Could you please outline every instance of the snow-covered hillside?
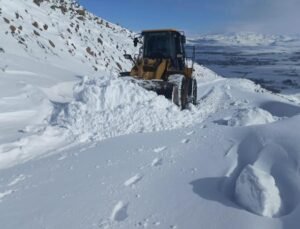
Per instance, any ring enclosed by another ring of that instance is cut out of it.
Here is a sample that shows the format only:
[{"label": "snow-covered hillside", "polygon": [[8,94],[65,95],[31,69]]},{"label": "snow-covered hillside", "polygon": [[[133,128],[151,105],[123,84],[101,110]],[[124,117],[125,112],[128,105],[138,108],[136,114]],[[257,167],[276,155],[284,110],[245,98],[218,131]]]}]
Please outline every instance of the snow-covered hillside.
[{"label": "snow-covered hillside", "polygon": [[206,44],[215,45],[221,45],[242,46],[260,46],[273,45],[299,41],[299,36],[293,35],[294,36],[280,35],[270,35],[260,34],[248,32],[242,32],[240,33],[217,34],[204,35],[200,35],[189,39],[191,43],[197,42],[197,43],[201,42]]},{"label": "snow-covered hillside", "polygon": [[248,80],[235,78],[226,79],[203,66],[195,65],[195,75],[198,82],[198,104],[182,111],[165,98],[143,89],[133,83],[117,77],[118,71],[130,68],[130,64],[121,58],[124,53],[135,53],[132,43],[132,32],[96,17],[71,1],[0,0],[0,80],[0,216],[1,228],[9,229],[22,228],[34,229],[47,228],[163,228],[228,228],[297,229],[300,212],[300,181],[299,177],[300,149],[298,131],[300,127],[300,98],[292,94],[288,95],[274,94]]},{"label": "snow-covered hillside", "polygon": [[[39,1],[25,0],[19,1],[1,0],[0,9],[0,71],[1,77],[0,126],[2,134],[0,138],[0,143],[5,143],[17,140],[25,135],[30,135],[30,140],[35,141],[35,135],[47,134],[46,142],[51,145],[50,149],[57,148],[57,140],[64,142],[61,136],[57,136],[57,129],[44,127],[48,125],[51,115],[60,103],[67,103],[73,96],[73,85],[85,76],[102,75],[105,69],[107,75],[115,75],[121,70],[129,69],[131,64],[122,57],[125,52],[133,52],[132,42],[131,38],[133,34],[129,31],[95,16],[86,11],[72,1]],[[4,152],[8,149],[2,147]],[[28,154],[32,155],[31,150]],[[45,147],[40,146],[48,151]]]},{"label": "snow-covered hillside", "polygon": [[[77,4],[70,0],[65,1],[27,0],[15,1],[1,0],[0,10],[1,42],[1,52],[6,54],[7,57],[18,54],[18,57],[27,57],[68,70],[73,69],[79,70],[82,68],[94,70],[110,70],[114,71],[121,70],[126,64],[122,54],[133,50],[131,37],[133,34],[124,28],[108,22],[91,14]],[[1,61],[2,69],[9,70],[4,67],[9,64]]]}]

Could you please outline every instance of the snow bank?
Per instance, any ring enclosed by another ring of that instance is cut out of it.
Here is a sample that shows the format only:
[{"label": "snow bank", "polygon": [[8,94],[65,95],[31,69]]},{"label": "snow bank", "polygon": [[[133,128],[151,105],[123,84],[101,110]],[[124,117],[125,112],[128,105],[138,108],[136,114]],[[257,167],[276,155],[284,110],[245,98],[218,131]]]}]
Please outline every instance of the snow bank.
[{"label": "snow bank", "polygon": [[281,200],[279,191],[276,185],[273,177],[265,172],[250,165],[247,165],[244,169],[239,176],[236,182],[235,195],[237,202],[246,208],[255,213],[259,215],[270,217],[276,216],[279,212],[281,207]]},{"label": "snow bank", "polygon": [[[236,101],[231,94],[235,87],[235,83],[238,83],[238,88],[245,88],[246,91],[255,92],[257,86],[252,82],[245,80],[236,82],[233,80],[225,80],[212,71],[200,65],[195,65],[195,75],[198,81],[198,89],[199,105],[195,106],[191,105],[191,109],[182,111],[175,105],[163,96],[157,96],[155,92],[148,91],[133,83],[128,79],[118,78],[104,72],[99,76],[95,77],[87,76],[83,77],[82,81],[74,86],[73,91],[74,101],[67,104],[61,104],[58,110],[55,109],[51,119],[51,124],[58,125],[68,129],[81,141],[92,140],[101,140],[117,136],[134,133],[139,133],[168,130],[185,127],[200,123],[213,114],[225,109],[234,108]],[[236,110],[228,119],[219,122],[231,126],[245,126],[269,123],[276,121],[272,115],[262,108],[245,108]],[[224,89],[222,85],[226,82],[229,86]]]},{"label": "snow bank", "polygon": [[83,141],[91,139],[101,140],[107,138],[131,133],[146,132],[172,129],[189,125],[193,123],[192,117],[189,111],[180,111],[178,107],[174,105],[163,96],[158,96],[153,92],[147,91],[132,82],[122,79],[115,78],[111,76],[105,77],[86,77],[74,87],[74,101],[64,106],[61,106],[60,111],[55,111],[55,117],[52,117],[52,124],[56,124],[65,127],[70,130]]},{"label": "snow bank", "polygon": [[19,163],[23,163],[33,159],[41,157],[46,155],[51,152],[57,152],[64,147],[66,144],[71,142],[70,137],[67,132],[60,128],[48,126],[44,130],[34,134],[27,137],[21,138],[17,141],[3,144],[0,145],[0,169],[8,168],[16,165]]},{"label": "snow bank", "polygon": [[201,81],[201,83],[208,82],[210,82],[214,80],[221,79],[223,78],[208,68],[205,67],[198,64],[194,64],[194,70],[195,68],[194,75],[196,79]]},{"label": "snow bank", "polygon": [[262,109],[256,107],[254,108],[245,108],[237,110],[233,115],[233,116],[226,120],[228,125],[233,127],[240,126],[247,126],[265,124],[270,123],[276,121],[276,119],[268,112]]}]

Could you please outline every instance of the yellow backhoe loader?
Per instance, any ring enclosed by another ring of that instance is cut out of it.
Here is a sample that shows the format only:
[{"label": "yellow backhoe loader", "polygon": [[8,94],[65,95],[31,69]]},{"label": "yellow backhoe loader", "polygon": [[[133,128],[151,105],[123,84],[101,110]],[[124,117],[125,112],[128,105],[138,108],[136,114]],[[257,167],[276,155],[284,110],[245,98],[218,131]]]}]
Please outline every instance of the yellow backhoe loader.
[{"label": "yellow backhoe loader", "polygon": [[[186,38],[184,33],[171,29],[166,29],[162,30],[146,30],[134,37],[134,46],[136,47],[141,43],[140,52],[133,57],[128,53],[123,56],[133,62],[133,66],[130,72],[121,72],[119,76],[129,78],[139,85],[148,90],[155,91],[158,95],[163,95],[177,105],[182,109],[186,109],[189,103],[196,104],[197,100],[197,84],[196,80],[193,76],[193,70],[195,51],[192,60],[187,60],[185,49]],[[188,65],[189,62],[190,68]]]}]

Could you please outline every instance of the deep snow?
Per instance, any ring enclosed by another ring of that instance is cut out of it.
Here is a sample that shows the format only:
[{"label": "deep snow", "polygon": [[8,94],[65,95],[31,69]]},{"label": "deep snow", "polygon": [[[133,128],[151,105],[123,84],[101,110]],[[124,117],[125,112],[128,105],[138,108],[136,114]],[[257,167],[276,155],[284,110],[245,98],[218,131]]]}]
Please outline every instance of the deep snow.
[{"label": "deep snow", "polygon": [[[77,11],[80,7],[66,1],[71,9],[64,13],[59,8],[51,9],[52,2],[42,2],[40,7],[28,0],[17,1],[1,0],[0,27],[0,46],[5,52],[0,52],[1,63],[0,78],[0,216],[1,228],[216,228],[293,228],[298,228],[300,189],[299,175],[300,143],[298,134],[300,117],[299,97],[292,94],[288,95],[274,94],[248,80],[235,78],[226,79],[201,65],[195,65],[195,73],[198,83],[198,104],[183,112],[163,97],[144,90],[131,82],[116,77],[119,70],[129,68],[130,64],[121,58],[124,52],[132,53],[132,32],[98,18],[87,12],[84,20],[79,20]],[[38,30],[43,36],[35,35],[33,21],[38,21],[40,25],[51,22],[52,27],[45,30],[43,26]],[[22,30],[16,34],[9,31],[11,25],[22,25]],[[26,40],[27,48],[17,40],[21,37]],[[48,38],[55,44],[55,49],[50,45]],[[96,51],[93,56],[87,46]],[[56,7],[64,6],[56,2]],[[2,17],[9,19],[9,24]],[[69,46],[74,47],[70,53]]]},{"label": "deep snow", "polygon": [[242,171],[239,176],[236,182],[235,189],[235,197],[236,201],[247,209],[253,212],[263,216],[271,217],[276,216],[279,212],[281,208],[281,199],[279,191],[274,179],[273,176],[265,172],[250,165],[247,165]]}]

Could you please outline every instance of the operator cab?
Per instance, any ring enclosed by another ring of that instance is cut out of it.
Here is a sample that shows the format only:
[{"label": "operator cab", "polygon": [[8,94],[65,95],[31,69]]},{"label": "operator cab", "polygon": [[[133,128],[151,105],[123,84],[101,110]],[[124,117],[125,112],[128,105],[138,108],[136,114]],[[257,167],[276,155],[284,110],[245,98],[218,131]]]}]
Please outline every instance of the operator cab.
[{"label": "operator cab", "polygon": [[186,40],[185,35],[175,30],[146,30],[141,33],[143,40],[143,44],[142,51],[143,59],[167,59],[171,60],[172,65],[175,69],[179,70],[183,70],[185,66],[185,56],[184,47]]}]

